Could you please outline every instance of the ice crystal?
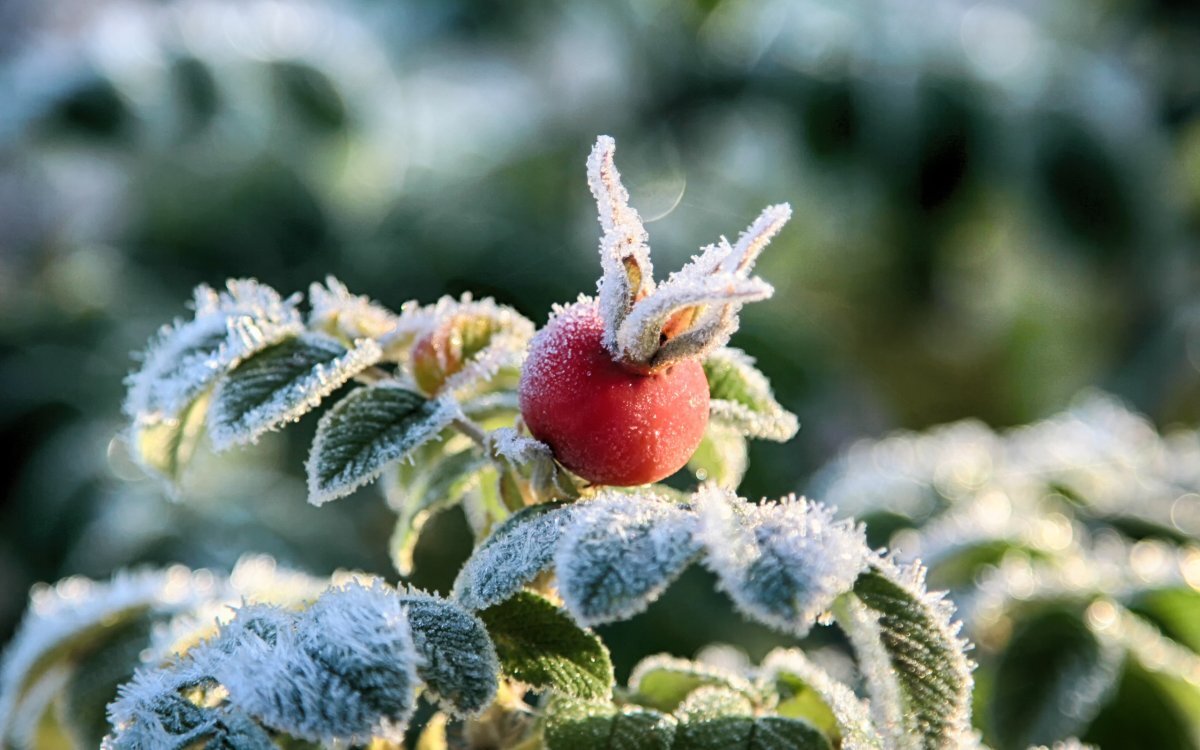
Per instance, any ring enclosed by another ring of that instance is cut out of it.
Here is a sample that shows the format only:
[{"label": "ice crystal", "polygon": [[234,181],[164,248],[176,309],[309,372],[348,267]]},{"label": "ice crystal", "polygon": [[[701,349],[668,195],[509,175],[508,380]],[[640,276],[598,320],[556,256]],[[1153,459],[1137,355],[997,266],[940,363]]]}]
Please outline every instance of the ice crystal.
[{"label": "ice crystal", "polygon": [[373,735],[401,742],[404,728],[412,711],[417,666],[419,662],[399,595],[377,584],[368,588],[354,583],[325,593],[309,609],[297,614],[261,605],[245,606],[199,660],[227,690],[231,702],[269,727],[313,742],[367,742]]},{"label": "ice crystal", "polygon": [[835,521],[829,508],[790,496],[782,501],[753,505],[724,490],[706,486],[695,496],[700,520],[698,533],[706,549],[706,562],[718,576],[721,586],[746,616],[801,637],[832,604],[835,598],[849,590],[868,560],[864,529],[850,521]]},{"label": "ice crystal", "polygon": [[547,503],[526,508],[516,513],[499,526],[478,546],[459,572],[453,587],[453,597],[469,610],[481,610],[501,602],[516,593],[552,564],[559,539],[575,508],[561,503]]},{"label": "ice crystal", "polygon": [[461,413],[456,403],[446,398],[429,400],[392,382],[386,381],[354,391],[321,416],[306,464],[309,502],[317,506],[344,496],[377,478],[387,467],[404,458],[421,445],[435,439]]},{"label": "ice crystal", "polygon": [[769,653],[760,666],[760,683],[770,684],[796,678],[816,693],[832,712],[841,735],[841,750],[885,750],[888,746],[874,725],[867,703],[859,698],[847,686],[835,679],[801,652],[795,649],[780,650]]},{"label": "ice crystal", "polygon": [[636,495],[608,492],[580,505],[562,532],[555,556],[555,564],[560,594],[568,611],[582,624],[594,625],[628,618],[643,610],[656,599],[698,554],[700,545],[694,538],[696,519],[692,513],[667,499],[646,493]]},{"label": "ice crystal", "polygon": [[589,184],[597,205],[603,233],[600,245],[602,275],[598,285],[599,309],[604,322],[603,344],[617,359],[660,368],[685,358],[699,357],[725,344],[738,326],[738,311],[744,303],[768,298],[774,291],[769,284],[750,274],[757,256],[790,217],[790,208],[784,204],[768,207],[731,247],[724,238],[712,245],[660,285],[655,284],[646,231],[636,211],[629,206],[629,197],[614,163],[615,142],[608,136],[599,136],[587,162]]},{"label": "ice crystal", "polygon": [[274,290],[252,279],[230,279],[220,293],[205,285],[198,286],[194,293],[195,316],[189,321],[179,320],[161,330],[146,350],[141,368],[129,377],[125,412],[135,420],[172,419],[222,374],[250,355],[301,333],[304,329],[297,307],[298,296],[284,299]]},{"label": "ice crystal", "polygon": [[247,360],[217,384],[208,418],[209,432],[214,448],[221,450],[237,445],[255,442],[266,432],[298,419],[363,370],[380,360],[382,349],[371,339],[360,339],[348,350],[331,338],[315,334],[306,335],[272,347]]}]

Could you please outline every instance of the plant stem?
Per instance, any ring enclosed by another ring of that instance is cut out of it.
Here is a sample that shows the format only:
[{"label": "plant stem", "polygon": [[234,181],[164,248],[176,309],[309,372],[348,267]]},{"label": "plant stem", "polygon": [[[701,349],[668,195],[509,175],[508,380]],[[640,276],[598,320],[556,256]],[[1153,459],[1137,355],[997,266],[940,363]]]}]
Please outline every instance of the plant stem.
[{"label": "plant stem", "polygon": [[455,428],[482,447],[486,447],[487,443],[487,433],[477,424],[465,416],[460,415],[454,419],[453,424]]}]

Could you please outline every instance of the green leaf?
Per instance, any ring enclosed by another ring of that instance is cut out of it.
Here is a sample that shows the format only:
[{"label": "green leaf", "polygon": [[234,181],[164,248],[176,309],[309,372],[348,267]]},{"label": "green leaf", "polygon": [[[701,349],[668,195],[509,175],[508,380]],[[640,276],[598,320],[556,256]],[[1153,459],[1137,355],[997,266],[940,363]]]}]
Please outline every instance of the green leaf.
[{"label": "green leaf", "polygon": [[194,453],[203,436],[210,395],[206,393],[193,400],[182,412],[178,418],[145,418],[136,420],[131,430],[129,443],[135,460],[143,469],[163,480],[170,489],[177,488],[183,472]]},{"label": "green leaf", "polygon": [[550,706],[546,722],[545,741],[548,750],[671,750],[674,736],[674,719],[656,711],[632,706],[618,707],[610,703],[600,703],[557,698]]},{"label": "green leaf", "polygon": [[726,688],[707,686],[695,690],[679,707],[675,713],[679,721],[672,750],[832,750],[829,740],[822,732],[804,720],[774,716],[753,716],[753,705],[744,695]]},{"label": "green leaf", "polygon": [[784,409],[775,399],[768,380],[754,365],[754,360],[736,348],[723,348],[710,353],[702,363],[709,383],[711,403],[710,409],[712,421],[746,436],[783,442],[793,437],[798,429],[797,417]]},{"label": "green leaf", "polygon": [[380,358],[381,350],[374,341],[365,338],[349,351],[331,337],[315,334],[306,334],[273,346],[246,359],[217,383],[208,420],[209,430],[214,447],[219,450],[256,441],[264,433],[296,420],[315,407],[325,398]]},{"label": "green leaf", "polygon": [[1087,726],[1116,686],[1124,656],[1124,649],[1104,643],[1089,630],[1079,612],[1055,608],[1039,614],[1020,623],[997,665],[991,705],[991,723],[1000,748],[1024,748],[1031,745],[1044,744],[1075,734]]},{"label": "green leaf", "polygon": [[411,575],[414,550],[423,526],[433,515],[458,503],[466,493],[479,484],[482,472],[491,462],[476,449],[467,449],[454,454],[425,456],[423,451],[418,452],[411,463],[402,462],[386,475],[385,491],[390,505],[397,510],[398,517],[389,545],[392,561],[402,576]]},{"label": "green leaf", "polygon": [[1170,638],[1196,652],[1200,653],[1200,591],[1187,588],[1174,588],[1149,591],[1140,594],[1129,606],[1130,610],[1154,623]]},{"label": "green leaf", "polygon": [[754,692],[752,685],[742,677],[709,664],[681,659],[662,654],[646,658],[633,668],[629,680],[629,687],[637,703],[663,711],[674,711],[690,693],[703,686],[718,686],[736,690],[748,696]]},{"label": "green leaf", "polygon": [[793,649],[782,649],[770,652],[761,664],[759,679],[763,690],[770,690],[778,695],[777,714],[790,718],[804,718],[822,730],[842,750],[883,750],[887,744],[874,725],[867,705],[847,686],[834,678],[807,658],[801,651]]},{"label": "green leaf", "polygon": [[421,659],[416,671],[427,690],[443,709],[456,716],[477,714],[487,708],[496,695],[499,666],[496,653],[483,623],[475,616],[453,602],[430,595],[412,593],[400,595],[400,600],[406,611],[415,648]]},{"label": "green leaf", "polygon": [[738,487],[748,467],[748,454],[746,438],[738,431],[712,421],[700,444],[689,460],[687,465],[700,481],[712,481],[722,487],[734,490]]},{"label": "green leaf", "polygon": [[597,636],[577,626],[565,612],[546,599],[532,592],[524,591],[503,602],[479,613],[492,637],[502,668],[508,676],[537,688],[550,689],[569,696],[584,699],[605,699],[610,696],[613,684],[613,668],[608,652]]},{"label": "green leaf", "polygon": [[925,591],[925,570],[917,565],[900,567],[885,558],[875,557],[867,570],[858,577],[852,593],[845,596],[835,609],[854,646],[870,695],[877,728],[893,732],[890,739],[896,748],[944,748],[963,742],[970,734],[971,665],[965,655],[966,643],[957,635],[961,624],[952,621],[953,609],[943,596]]},{"label": "green leaf", "polygon": [[321,418],[306,464],[310,502],[316,506],[346,495],[377,477],[390,465],[410,454],[416,448],[437,437],[454,418],[458,410],[451,401],[429,400],[394,383],[386,382],[356,390],[341,400]]}]

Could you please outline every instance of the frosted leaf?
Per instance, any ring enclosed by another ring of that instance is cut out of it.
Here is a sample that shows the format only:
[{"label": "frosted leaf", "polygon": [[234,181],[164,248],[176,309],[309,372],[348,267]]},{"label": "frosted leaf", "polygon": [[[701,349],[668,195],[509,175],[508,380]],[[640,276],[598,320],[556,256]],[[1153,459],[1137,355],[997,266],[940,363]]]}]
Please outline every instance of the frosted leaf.
[{"label": "frosted leaf", "polygon": [[177,417],[165,418],[147,416],[137,419],[131,427],[127,439],[134,460],[144,471],[164,481],[167,491],[172,493],[177,490],[184,471],[204,435],[209,399],[207,392],[197,397],[181,411]]},{"label": "frosted leaf", "polygon": [[590,702],[559,698],[552,702],[547,712],[545,739],[547,750],[670,750],[673,746],[675,723],[674,718],[653,710],[630,706],[618,707],[610,703]]},{"label": "frosted leaf", "polygon": [[314,283],[310,285],[308,297],[311,307],[307,322],[311,329],[322,331],[349,342],[362,338],[378,339],[395,330],[399,322],[399,316],[365,296],[351,294],[346,286],[333,276],[327,276],[324,285]]},{"label": "frosted leaf", "polygon": [[701,482],[710,481],[719,486],[735,491],[748,469],[748,448],[746,439],[738,431],[727,428],[710,421],[700,444],[689,460],[687,465]]},{"label": "frosted leaf", "polygon": [[598,285],[599,306],[605,323],[605,346],[615,353],[619,351],[616,336],[629,310],[640,294],[654,290],[653,273],[647,234],[638,212],[629,205],[629,195],[623,185],[614,161],[615,143],[610,136],[599,136],[587,160],[587,167],[589,187],[597,203],[599,219],[603,232],[600,245],[602,275]]},{"label": "frosted leaf", "polygon": [[696,507],[700,519],[698,535],[706,550],[705,562],[717,575],[721,585],[741,611],[752,619],[801,637],[832,604],[835,598],[849,590],[866,564],[867,552],[864,529],[850,521],[834,521],[831,510],[806,500],[789,497],[781,501],[753,505],[727,491],[707,485],[696,494]]},{"label": "frosted leaf", "polygon": [[366,743],[373,735],[399,742],[412,711],[418,658],[399,596],[378,583],[369,588],[353,582],[343,588],[330,590],[302,613],[292,614],[261,605],[244,606],[207,653],[206,666],[229,693],[230,701],[267,726],[302,739],[317,742]]},{"label": "frosted leaf", "polygon": [[754,360],[739,350],[731,348],[722,348],[712,352],[704,359],[703,366],[709,383],[711,417],[714,422],[727,426],[749,437],[764,438],[782,442],[791,439],[799,428],[796,417],[781,406],[775,399],[768,381],[754,365]]},{"label": "frosted leaf", "polygon": [[349,351],[332,338],[316,334],[306,334],[262,351],[244,361],[217,384],[208,418],[209,432],[215,449],[223,450],[236,445],[254,442],[266,432],[297,420],[356,375],[379,360],[382,353],[378,344],[368,339],[359,340]]},{"label": "frosted leaf", "polygon": [[539,689],[552,689],[557,693],[583,699],[608,699],[611,695],[614,680],[612,664],[607,650],[596,635],[578,626],[566,613],[547,599],[530,591],[522,591],[500,603],[479,613],[493,641],[504,673],[515,680]]},{"label": "frosted leaf", "polygon": [[777,710],[782,711],[789,696],[785,694],[785,689],[793,693],[801,686],[796,684],[797,679],[805,689],[813,691],[830,711],[836,723],[841,750],[883,750],[889,746],[875,728],[867,703],[855,695],[847,686],[835,679],[801,652],[795,649],[781,650],[770,652],[762,663],[760,669],[760,682],[769,685],[773,684],[780,693],[781,703]]},{"label": "frosted leaf", "polygon": [[889,734],[895,748],[936,748],[955,747],[972,742],[970,717],[973,664],[965,656],[968,645],[959,635],[962,623],[952,620],[954,609],[942,592],[928,592],[925,587],[925,570],[920,565],[898,566],[889,559],[872,554],[869,569],[859,577],[838,616],[854,648],[871,697],[871,704],[877,727]]},{"label": "frosted leaf", "polygon": [[737,674],[710,664],[682,659],[664,654],[646,657],[634,667],[629,678],[629,689],[637,702],[662,711],[673,711],[690,694],[699,687],[716,685],[734,690],[747,696],[755,695],[758,691],[748,680]]},{"label": "frosted leaf", "polygon": [[1057,742],[1050,746],[1046,746],[1030,747],[1029,750],[1100,750],[1092,745],[1085,744],[1076,738],[1069,738],[1069,739]]},{"label": "frosted leaf", "polygon": [[675,712],[678,722],[673,750],[832,750],[829,740],[820,730],[802,719],[773,716],[756,716],[754,706],[741,693],[717,686],[702,686],[688,696]]},{"label": "frosted leaf", "polygon": [[718,685],[703,685],[690,692],[673,712],[682,724],[725,716],[737,716],[750,717],[754,711],[754,704],[744,693]]},{"label": "frosted leaf", "polygon": [[185,664],[173,669],[140,670],[129,683],[120,688],[118,699],[110,706],[109,718],[114,730],[102,743],[101,750],[145,750],[149,748],[179,748],[197,746],[243,750],[272,750],[276,747],[268,733],[241,711],[229,705],[202,705],[187,696],[191,693],[209,691],[216,685],[197,672],[193,665]]},{"label": "frosted leaf", "polygon": [[558,502],[527,507],[514,514],[494,530],[475,550],[459,572],[453,587],[453,597],[468,610],[479,610],[492,606],[514,595],[541,572],[551,565],[561,533],[576,507]]},{"label": "frosted leaf", "polygon": [[195,606],[213,593],[215,585],[211,575],[204,572],[195,574],[179,566],[161,572],[119,573],[109,582],[101,583],[78,577],[65,579],[52,586],[41,586],[33,588],[30,604],[14,636],[5,649],[0,674],[0,745],[12,737],[14,744],[23,744],[14,734],[18,719],[22,720],[22,729],[34,730],[25,720],[36,720],[54,694],[34,694],[33,689],[50,670],[69,669],[76,660],[115,628],[149,614],[167,617]]},{"label": "frosted leaf", "polygon": [[446,399],[431,400],[387,381],[357,389],[341,400],[321,417],[306,464],[308,479],[309,502],[317,506],[346,495],[378,477],[388,466],[405,457],[421,445],[435,438],[460,414],[456,404]]},{"label": "frosted leaf", "polygon": [[[719,273],[697,278],[676,274],[633,307],[617,332],[616,341],[622,356],[630,361],[661,365],[667,364],[656,356],[662,344],[664,328],[673,315],[689,307],[705,305],[742,304],[769,298],[773,293],[773,288],[759,278],[742,278],[733,274]],[[724,344],[736,329],[732,319],[729,324],[681,355],[696,357]]]},{"label": "frosted leaf", "polygon": [[[469,391],[473,382],[479,380],[480,373],[492,371],[497,364],[509,364],[513,355],[519,355],[534,331],[533,323],[509,306],[499,305],[491,298],[475,301],[470,293],[464,293],[460,298],[445,296],[433,304],[421,306],[414,303],[406,303],[402,308],[394,330],[381,339],[381,343],[390,356],[402,349],[410,347],[421,337],[431,335],[440,330],[447,334],[448,347],[437,347],[439,358],[452,354],[458,349],[451,340],[457,327],[455,323],[473,322],[486,324],[479,347],[468,346],[470,360],[490,360],[477,366],[465,367],[450,388],[457,391]],[[493,349],[504,351],[504,358],[499,361],[492,359]]]},{"label": "frosted leaf", "polygon": [[676,579],[699,552],[700,544],[693,538],[696,520],[692,513],[666,499],[650,494],[637,495],[602,493],[594,499],[580,503],[562,532],[557,547],[555,562],[559,593],[566,608],[579,623],[593,625],[626,619],[644,610]]},{"label": "frosted leaf", "polygon": [[478,450],[468,449],[449,455],[425,455],[420,450],[412,463],[402,462],[385,473],[385,492],[389,504],[397,513],[397,520],[389,545],[392,561],[401,575],[411,575],[414,550],[420,533],[427,520],[435,514],[461,501],[465,494],[479,486],[482,472],[491,462]]},{"label": "frosted leaf", "polygon": [[250,355],[303,332],[303,323],[296,307],[298,296],[283,300],[276,291],[251,279],[230,279],[226,285],[226,291],[218,292],[205,285],[198,286],[194,293],[195,317],[189,321],[180,320],[163,328],[150,343],[142,358],[142,367],[127,379],[128,393],[124,408],[130,418],[157,421],[174,418],[221,375]]},{"label": "frosted leaf", "polygon": [[411,592],[400,595],[400,600],[406,611],[416,652],[421,658],[416,670],[431,698],[437,701],[440,708],[453,716],[476,715],[489,706],[496,694],[499,665],[493,644],[482,621],[453,602],[423,593]]}]

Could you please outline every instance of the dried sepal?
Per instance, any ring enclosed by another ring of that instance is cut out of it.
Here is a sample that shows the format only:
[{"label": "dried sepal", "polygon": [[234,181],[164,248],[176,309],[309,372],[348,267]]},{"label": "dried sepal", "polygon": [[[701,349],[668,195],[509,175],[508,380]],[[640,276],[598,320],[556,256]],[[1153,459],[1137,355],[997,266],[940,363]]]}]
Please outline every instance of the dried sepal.
[{"label": "dried sepal", "polygon": [[768,206],[732,246],[724,238],[709,246],[661,285],[654,285],[647,235],[637,212],[628,205],[629,198],[613,161],[615,145],[609,136],[600,136],[588,160],[589,184],[596,199],[604,232],[601,242],[602,277],[599,283],[599,307],[605,326],[603,342],[613,356],[630,365],[650,370],[661,369],[683,359],[700,357],[725,344],[738,326],[738,312],[743,304],[768,298],[774,292],[770,284],[749,275],[760,252],[791,216],[787,204]]},{"label": "dried sepal", "polygon": [[599,136],[587,162],[589,187],[597,203],[599,220],[603,230],[600,246],[602,276],[598,284],[600,306],[605,322],[605,346],[615,352],[617,348],[616,335],[630,309],[641,296],[652,291],[654,287],[652,266],[647,233],[636,210],[629,205],[629,197],[614,162],[615,142],[610,136]]}]

